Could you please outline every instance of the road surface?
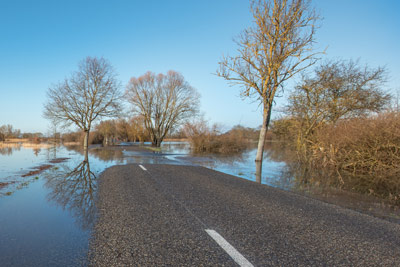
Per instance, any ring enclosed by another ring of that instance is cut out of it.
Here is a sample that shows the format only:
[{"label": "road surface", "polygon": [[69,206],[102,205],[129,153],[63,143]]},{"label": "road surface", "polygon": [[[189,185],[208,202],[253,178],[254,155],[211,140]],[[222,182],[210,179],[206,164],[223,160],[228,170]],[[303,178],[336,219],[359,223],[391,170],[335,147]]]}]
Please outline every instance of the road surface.
[{"label": "road surface", "polygon": [[99,215],[90,244],[90,265],[97,266],[334,266],[400,266],[400,225],[299,195],[266,186],[201,167],[164,165],[131,165],[110,167],[101,175],[97,203]]}]

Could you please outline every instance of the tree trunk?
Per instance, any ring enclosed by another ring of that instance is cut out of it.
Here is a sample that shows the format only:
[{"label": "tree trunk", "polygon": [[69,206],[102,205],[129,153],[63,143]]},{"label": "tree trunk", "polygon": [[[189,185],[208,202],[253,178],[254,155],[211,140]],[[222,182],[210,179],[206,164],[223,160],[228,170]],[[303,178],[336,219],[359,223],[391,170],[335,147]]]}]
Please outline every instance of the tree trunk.
[{"label": "tree trunk", "polygon": [[152,142],[152,146],[155,147],[160,147],[161,145],[162,139],[160,138],[155,137],[151,140],[153,140]]},{"label": "tree trunk", "polygon": [[84,142],[83,147],[84,145],[84,151],[87,152],[88,150],[89,134],[89,130],[85,130],[84,133],[85,134],[84,137]]},{"label": "tree trunk", "polygon": [[256,182],[258,183],[262,183],[262,161],[256,161]]},{"label": "tree trunk", "polygon": [[88,162],[88,149],[84,150],[84,161],[87,162]]},{"label": "tree trunk", "polygon": [[266,106],[268,107],[264,107],[263,116],[263,120],[262,127],[261,127],[259,139],[257,153],[255,162],[261,162],[263,158],[263,154],[265,141],[269,123],[270,119],[272,106],[270,105]]}]

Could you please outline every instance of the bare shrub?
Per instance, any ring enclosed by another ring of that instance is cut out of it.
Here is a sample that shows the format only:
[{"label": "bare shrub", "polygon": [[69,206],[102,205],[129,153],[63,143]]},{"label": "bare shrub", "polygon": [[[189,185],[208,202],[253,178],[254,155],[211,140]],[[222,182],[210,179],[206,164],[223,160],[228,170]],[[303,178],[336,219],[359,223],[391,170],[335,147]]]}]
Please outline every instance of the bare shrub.
[{"label": "bare shrub", "polygon": [[63,142],[80,142],[81,138],[81,135],[83,135],[79,132],[68,132],[70,133],[66,133],[62,135],[62,138]]},{"label": "bare shrub", "polygon": [[325,127],[316,132],[315,140],[319,140],[312,147],[312,155],[311,162],[315,167],[324,168],[332,173],[334,178],[330,183],[355,191],[372,194],[381,197],[387,198],[400,203],[400,113],[388,112],[373,117],[367,118],[349,119],[330,126]]},{"label": "bare shrub", "polygon": [[[228,153],[240,152],[248,148],[250,140],[246,134],[246,128],[239,126],[234,127],[231,131],[225,133],[221,133],[220,127],[215,124],[213,126],[209,126],[205,120],[200,120],[194,123],[189,123],[185,124],[183,130],[187,137],[190,143],[193,152],[205,152]],[[256,137],[258,134],[256,132]]]}]

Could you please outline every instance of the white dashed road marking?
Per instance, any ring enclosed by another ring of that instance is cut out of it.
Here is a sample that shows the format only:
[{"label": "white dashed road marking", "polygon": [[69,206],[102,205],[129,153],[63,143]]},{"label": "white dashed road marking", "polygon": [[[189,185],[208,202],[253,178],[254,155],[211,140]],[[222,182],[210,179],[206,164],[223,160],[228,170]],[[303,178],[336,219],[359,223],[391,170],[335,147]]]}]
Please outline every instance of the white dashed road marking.
[{"label": "white dashed road marking", "polygon": [[139,166],[142,170],[147,171],[147,170],[144,166],[140,165]]},{"label": "white dashed road marking", "polygon": [[214,230],[206,229],[205,231],[209,234],[220,247],[224,249],[233,260],[238,264],[243,267],[253,267],[253,265],[242,255],[230,244],[218,233]]},{"label": "white dashed road marking", "polygon": [[[227,241],[218,233],[216,231],[209,229],[205,229],[205,230],[210,237],[241,267],[255,267]],[[205,227],[207,226],[187,208],[183,203],[178,200],[173,196],[174,200],[176,201],[192,216],[196,219]],[[147,170],[143,165],[139,165],[139,166],[143,171],[147,171]]]}]

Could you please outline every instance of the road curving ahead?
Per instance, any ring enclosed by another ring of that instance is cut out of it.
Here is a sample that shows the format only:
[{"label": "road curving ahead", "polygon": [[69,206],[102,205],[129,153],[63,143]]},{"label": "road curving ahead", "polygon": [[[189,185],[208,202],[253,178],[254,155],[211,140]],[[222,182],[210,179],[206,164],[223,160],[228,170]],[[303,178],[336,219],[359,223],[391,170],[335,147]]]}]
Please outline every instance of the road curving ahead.
[{"label": "road curving ahead", "polygon": [[158,165],[132,165],[114,166],[108,169],[101,175],[97,200],[98,218],[94,228],[90,244],[89,261],[92,266],[274,266],[308,266],[312,265],[359,266],[398,266],[400,262],[400,225],[293,193],[252,182],[205,168],[192,166]]}]

